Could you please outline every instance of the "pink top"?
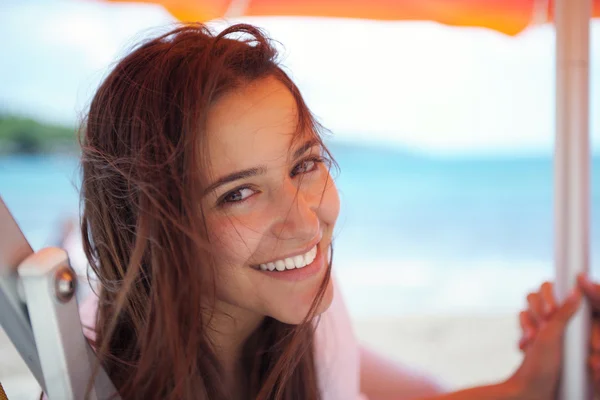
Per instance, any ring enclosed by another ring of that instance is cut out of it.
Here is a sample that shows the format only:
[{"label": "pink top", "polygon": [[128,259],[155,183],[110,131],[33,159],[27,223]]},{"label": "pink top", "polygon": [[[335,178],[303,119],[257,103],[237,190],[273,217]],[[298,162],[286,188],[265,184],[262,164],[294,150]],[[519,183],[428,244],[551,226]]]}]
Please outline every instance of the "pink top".
[{"label": "pink top", "polygon": [[[342,294],[336,286],[336,292],[330,308],[322,315],[316,331],[316,364],[319,384],[323,400],[369,400],[360,390],[360,346],[355,337],[350,318],[343,300]],[[393,381],[394,391],[398,400],[407,400],[431,396],[441,392],[441,388],[429,378],[396,364]],[[98,302],[98,298],[92,291],[84,300],[79,309],[84,334],[88,339],[95,340],[95,335],[94,327]],[[380,374],[382,368],[388,368],[382,365],[370,373]],[[43,399],[48,400],[44,394]]]},{"label": "pink top", "polygon": [[[342,298],[341,293],[336,293],[330,307],[322,316],[316,331],[316,362],[319,384],[324,400],[368,400],[365,395],[360,394],[360,372],[359,347],[355,338],[349,316]],[[98,297],[92,292],[85,298],[80,307],[80,317],[84,334],[88,339],[95,340],[95,334],[93,328],[95,324],[96,312],[98,305]]]}]

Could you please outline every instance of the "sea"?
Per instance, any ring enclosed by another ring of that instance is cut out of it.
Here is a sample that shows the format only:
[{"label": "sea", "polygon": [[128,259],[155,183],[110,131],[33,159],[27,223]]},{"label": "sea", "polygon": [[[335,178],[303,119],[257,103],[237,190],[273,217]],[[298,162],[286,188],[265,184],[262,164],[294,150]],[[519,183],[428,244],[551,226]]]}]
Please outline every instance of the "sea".
[{"label": "sea", "polygon": [[[435,156],[392,147],[333,141],[328,145],[341,169],[334,176],[343,204],[335,235],[334,273],[351,314],[358,317],[378,317],[431,314],[497,313],[516,312],[525,305],[525,296],[546,280],[554,279],[553,162],[551,155],[520,156]],[[56,244],[62,222],[79,214],[79,162],[75,155],[0,156],[0,193],[35,250]],[[592,158],[591,277],[600,276],[600,154]]]}]

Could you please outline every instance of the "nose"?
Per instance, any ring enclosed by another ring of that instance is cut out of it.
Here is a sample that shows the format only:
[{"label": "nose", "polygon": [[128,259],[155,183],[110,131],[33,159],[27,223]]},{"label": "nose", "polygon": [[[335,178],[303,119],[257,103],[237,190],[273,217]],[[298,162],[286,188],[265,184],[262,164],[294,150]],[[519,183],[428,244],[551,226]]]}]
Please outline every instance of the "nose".
[{"label": "nose", "polygon": [[276,217],[272,226],[272,232],[279,240],[293,240],[299,242],[299,244],[305,244],[319,235],[320,229],[320,222],[316,211],[318,207],[318,199],[313,199],[304,191],[288,179],[286,179],[281,189],[276,195],[278,198],[275,204],[277,204]]}]

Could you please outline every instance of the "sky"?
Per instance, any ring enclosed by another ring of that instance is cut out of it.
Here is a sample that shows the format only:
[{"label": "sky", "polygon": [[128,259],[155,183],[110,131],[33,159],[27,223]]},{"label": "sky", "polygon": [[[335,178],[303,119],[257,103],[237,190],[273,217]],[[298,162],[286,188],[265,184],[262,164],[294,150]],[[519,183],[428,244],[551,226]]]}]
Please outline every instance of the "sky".
[{"label": "sky", "polygon": [[[550,152],[553,144],[555,111],[554,100],[554,30],[547,25],[533,27],[514,38],[484,29],[447,27],[427,22],[387,22],[329,19],[283,18],[253,18],[243,20],[261,26],[275,39],[283,44],[282,61],[302,91],[309,106],[334,136],[346,140],[380,142],[432,153],[524,153]],[[0,110],[28,115],[50,122],[76,124],[85,111],[95,89],[120,57],[139,40],[166,31],[175,21],[160,6],[78,0],[3,0],[0,8]],[[600,109],[600,21],[593,21],[591,29],[591,110]],[[600,150],[600,112],[591,112],[591,129],[594,148]],[[212,24],[217,29],[235,20]]]}]

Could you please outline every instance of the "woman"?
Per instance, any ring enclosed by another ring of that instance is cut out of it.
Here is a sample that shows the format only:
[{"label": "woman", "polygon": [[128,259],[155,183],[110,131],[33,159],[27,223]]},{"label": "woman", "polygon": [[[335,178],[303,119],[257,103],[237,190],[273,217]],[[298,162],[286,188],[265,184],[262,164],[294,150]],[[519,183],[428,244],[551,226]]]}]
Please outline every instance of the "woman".
[{"label": "woman", "polygon": [[[369,368],[382,371],[390,365],[370,352],[361,361],[350,345],[334,351],[343,362],[328,364],[327,349],[352,332],[343,332],[350,324],[333,320],[328,343],[314,343],[315,332],[334,297],[331,273],[333,260],[332,237],[339,210],[339,198],[329,171],[334,163],[321,138],[320,129],[293,83],[276,62],[276,53],[262,33],[250,25],[235,25],[216,35],[200,24],[182,27],[141,45],[116,65],[94,96],[82,133],[82,232],[85,252],[100,285],[94,345],[102,363],[124,399],[355,399],[363,395],[373,400],[401,397],[400,372],[391,368],[387,374],[369,374]],[[517,373],[501,383],[436,397],[440,399],[551,399],[560,366],[559,342],[566,323],[578,307],[580,295],[576,291],[538,332],[548,340],[533,340]]]}]

